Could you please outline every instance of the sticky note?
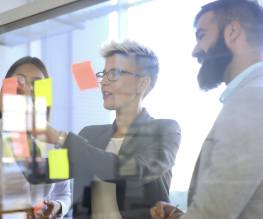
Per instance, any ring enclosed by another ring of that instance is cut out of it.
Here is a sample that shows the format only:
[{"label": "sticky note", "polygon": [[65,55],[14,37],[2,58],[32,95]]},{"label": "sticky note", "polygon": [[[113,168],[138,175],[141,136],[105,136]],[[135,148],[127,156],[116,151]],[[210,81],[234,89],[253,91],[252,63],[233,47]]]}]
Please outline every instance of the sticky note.
[{"label": "sticky note", "polygon": [[91,61],[84,61],[86,62],[75,63],[71,65],[72,72],[76,82],[80,90],[81,91],[89,89],[99,88],[100,87],[93,70],[91,65]]},{"label": "sticky note", "polygon": [[3,94],[3,98],[4,102],[3,107],[3,112],[2,116],[3,120],[3,130],[6,131],[26,131],[26,108],[27,106],[26,101],[26,97],[22,95]]},{"label": "sticky note", "polygon": [[66,149],[61,149],[57,150],[50,150],[49,153],[49,157],[48,161],[49,165],[49,178],[52,179],[68,179],[69,177],[69,167],[68,154],[68,150]]},{"label": "sticky note", "polygon": [[46,100],[47,107],[52,105],[52,82],[51,78],[45,78],[47,79],[39,80],[35,81],[34,84],[35,100],[38,97],[44,97]]},{"label": "sticky note", "polygon": [[2,103],[3,105],[4,101],[3,95],[6,94],[11,94],[16,95],[17,93],[17,77],[11,77],[13,78],[9,78],[3,79],[2,84]]},{"label": "sticky note", "polygon": [[11,136],[13,145],[14,154],[17,156],[30,157],[30,153],[28,143],[27,137],[27,133],[25,132],[11,132]]}]

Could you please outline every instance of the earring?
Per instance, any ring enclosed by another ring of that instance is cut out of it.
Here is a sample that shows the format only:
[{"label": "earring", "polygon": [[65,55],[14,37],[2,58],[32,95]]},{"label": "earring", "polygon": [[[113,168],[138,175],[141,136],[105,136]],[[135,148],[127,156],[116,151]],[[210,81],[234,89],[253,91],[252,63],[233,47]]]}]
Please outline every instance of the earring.
[{"label": "earring", "polygon": [[141,93],[139,92],[141,91],[137,91],[137,94]]}]

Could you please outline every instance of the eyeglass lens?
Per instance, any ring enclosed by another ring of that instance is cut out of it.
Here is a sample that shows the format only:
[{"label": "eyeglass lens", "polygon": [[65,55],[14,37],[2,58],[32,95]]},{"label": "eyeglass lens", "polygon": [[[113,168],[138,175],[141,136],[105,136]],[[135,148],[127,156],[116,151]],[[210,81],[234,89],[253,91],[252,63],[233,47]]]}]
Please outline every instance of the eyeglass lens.
[{"label": "eyeglass lens", "polygon": [[14,76],[17,77],[17,84],[18,88],[25,88],[26,87],[26,83],[25,78],[19,75]]},{"label": "eyeglass lens", "polygon": [[115,81],[119,79],[120,71],[118,70],[112,70],[108,73],[108,77],[110,81]]},{"label": "eyeglass lens", "polygon": [[[108,72],[106,74],[109,81],[116,81],[118,80],[120,75],[120,71],[115,69],[116,70],[111,70]],[[100,72],[102,73],[97,73],[96,76],[99,83],[100,83],[105,75],[105,73],[104,73]]]}]

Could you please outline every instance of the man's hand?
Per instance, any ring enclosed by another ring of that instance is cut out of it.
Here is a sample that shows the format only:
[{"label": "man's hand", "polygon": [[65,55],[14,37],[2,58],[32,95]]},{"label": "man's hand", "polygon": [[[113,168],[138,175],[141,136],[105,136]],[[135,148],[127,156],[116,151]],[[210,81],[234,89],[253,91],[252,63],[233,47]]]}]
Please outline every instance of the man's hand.
[{"label": "man's hand", "polygon": [[169,203],[163,202],[157,202],[155,207],[152,207],[150,210],[151,215],[153,219],[177,219],[181,217],[184,213],[179,209],[174,214],[169,217],[169,215],[175,207],[175,206]]},{"label": "man's hand", "polygon": [[43,214],[41,213],[39,214],[39,218],[44,219],[53,219],[56,214],[61,210],[61,204],[59,202],[55,201],[53,201],[49,200],[44,202],[47,206],[47,208]]}]

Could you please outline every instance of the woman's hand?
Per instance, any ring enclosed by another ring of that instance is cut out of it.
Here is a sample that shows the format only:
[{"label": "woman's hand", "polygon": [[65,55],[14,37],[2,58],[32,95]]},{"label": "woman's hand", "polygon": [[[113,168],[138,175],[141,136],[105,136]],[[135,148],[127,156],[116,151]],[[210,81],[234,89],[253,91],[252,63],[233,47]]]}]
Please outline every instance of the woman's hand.
[{"label": "woman's hand", "polygon": [[32,120],[33,125],[28,125],[28,127],[32,127],[32,129],[28,129],[28,130],[31,134],[31,135],[40,140],[48,143],[55,144],[56,144],[59,138],[60,134],[60,132],[53,127],[52,127],[50,123],[45,120],[44,120],[41,122],[46,124],[41,124],[41,127],[47,127],[44,129],[37,129],[39,128],[35,126],[36,116],[37,116],[35,111],[33,111],[32,114],[33,119]]},{"label": "woman's hand", "polygon": [[152,207],[150,210],[151,215],[153,219],[177,219],[181,217],[184,213],[179,209],[173,215],[169,216],[172,211],[175,207],[175,206],[169,203],[163,202],[157,202],[155,207]]},{"label": "woman's hand", "polygon": [[44,202],[47,206],[47,208],[44,213],[41,213],[37,215],[39,218],[44,219],[52,219],[58,214],[61,209],[62,208],[60,203],[56,201],[49,200]]},{"label": "woman's hand", "polygon": [[30,132],[34,137],[42,141],[53,144],[56,144],[59,138],[60,134],[60,132],[53,127],[52,127],[50,123],[46,122],[46,129],[42,130],[38,130],[34,128]]}]

